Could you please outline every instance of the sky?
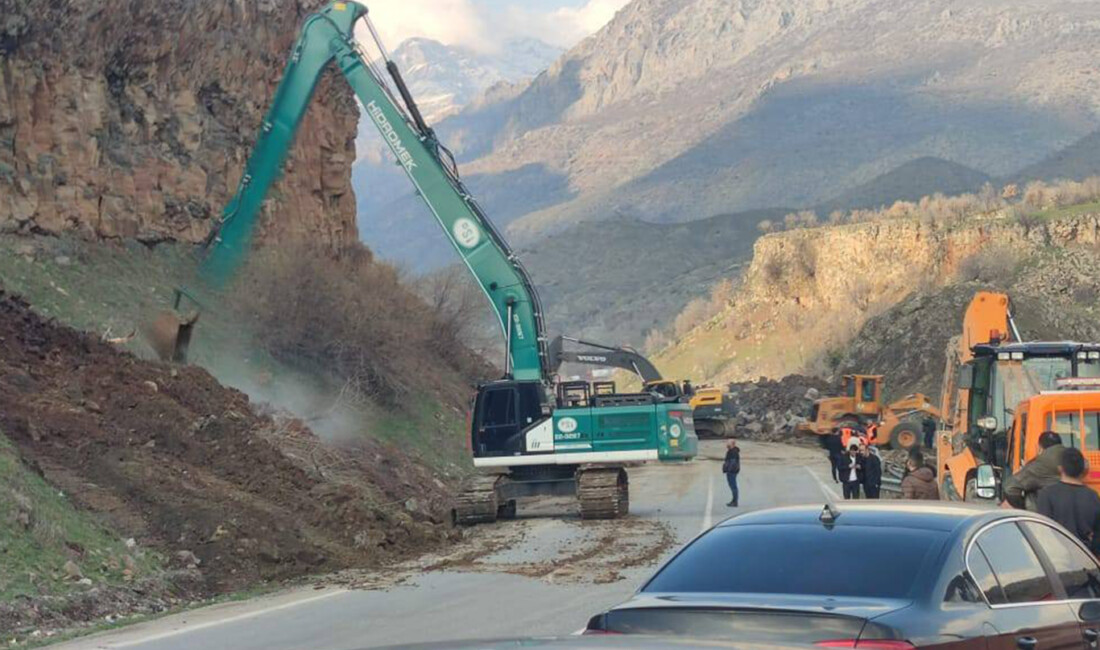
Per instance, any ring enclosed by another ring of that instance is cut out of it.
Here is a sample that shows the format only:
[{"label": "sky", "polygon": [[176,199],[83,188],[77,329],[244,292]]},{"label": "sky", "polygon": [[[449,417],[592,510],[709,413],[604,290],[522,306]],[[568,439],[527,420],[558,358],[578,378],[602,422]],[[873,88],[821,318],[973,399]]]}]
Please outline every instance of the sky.
[{"label": "sky", "polygon": [[462,45],[482,51],[492,51],[509,38],[534,37],[564,48],[570,47],[605,25],[628,0],[372,0],[369,4],[371,18],[389,49],[394,49],[405,39],[416,36],[428,37],[450,45]]}]

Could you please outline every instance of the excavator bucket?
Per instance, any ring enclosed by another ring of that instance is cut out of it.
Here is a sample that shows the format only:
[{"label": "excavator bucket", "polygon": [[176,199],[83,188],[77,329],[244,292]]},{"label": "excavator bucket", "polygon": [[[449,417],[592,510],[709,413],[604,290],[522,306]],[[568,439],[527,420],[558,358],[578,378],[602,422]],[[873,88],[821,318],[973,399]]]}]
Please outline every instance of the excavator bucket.
[{"label": "excavator bucket", "polygon": [[145,330],[146,337],[149,343],[161,360],[170,362],[185,363],[188,349],[193,331],[198,319],[198,314],[187,317],[181,317],[173,311],[166,311],[159,315]]},{"label": "excavator bucket", "polygon": [[175,309],[163,312],[147,326],[143,329],[146,339],[161,360],[170,362],[185,363],[192,335],[200,314],[198,310],[186,315],[181,315],[180,308],[184,296],[196,303],[193,298],[182,290],[176,289],[174,304]]}]

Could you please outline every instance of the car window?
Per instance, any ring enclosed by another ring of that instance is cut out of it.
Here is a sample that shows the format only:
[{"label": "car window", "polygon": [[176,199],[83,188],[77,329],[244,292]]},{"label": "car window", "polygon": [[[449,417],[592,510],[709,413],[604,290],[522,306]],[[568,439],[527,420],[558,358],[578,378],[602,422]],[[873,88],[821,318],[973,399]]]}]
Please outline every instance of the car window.
[{"label": "car window", "polygon": [[1037,522],[1024,522],[1024,526],[1033,536],[1035,540],[1052,564],[1070,599],[1100,599],[1100,568],[1091,556],[1063,534],[1051,527]]},{"label": "car window", "polygon": [[975,545],[970,551],[967,563],[971,576],[990,604],[1003,604],[1007,602],[1003,591],[995,576],[983,552]]},{"label": "car window", "polygon": [[909,595],[927,556],[941,548],[946,536],[944,532],[905,528],[838,526],[831,529],[821,525],[778,524],[726,526],[714,529],[698,539],[672,560],[642,589],[646,592],[697,592],[794,594],[899,598]]},{"label": "car window", "polygon": [[977,546],[981,549],[1003,590],[1007,603],[1021,603],[1045,601],[1054,599],[1053,587],[1035,553],[1015,523],[1010,522],[993,526],[981,534],[977,540]]}]

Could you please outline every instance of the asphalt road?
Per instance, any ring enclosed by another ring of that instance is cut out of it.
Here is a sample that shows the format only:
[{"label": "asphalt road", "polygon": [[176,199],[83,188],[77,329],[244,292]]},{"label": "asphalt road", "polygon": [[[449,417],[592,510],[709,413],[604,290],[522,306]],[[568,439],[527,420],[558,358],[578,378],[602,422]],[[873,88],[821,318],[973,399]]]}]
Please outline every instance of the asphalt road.
[{"label": "asphalt road", "polygon": [[[324,584],[345,585],[301,588],[249,601],[204,608],[54,646],[68,650],[127,648],[146,650],[180,650],[200,648],[235,650],[347,650],[394,644],[466,639],[569,634],[582,628],[590,615],[629,596],[663,559],[700,532],[732,514],[726,482],[720,470],[721,442],[703,444],[701,458],[685,465],[643,467],[631,470],[631,518],[615,522],[580,522],[567,500],[521,508],[520,520],[471,529],[466,540],[447,555],[428,558],[386,572],[345,576]],[[742,510],[806,503],[823,503],[826,497],[838,498],[821,451],[745,441],[741,480]]]}]

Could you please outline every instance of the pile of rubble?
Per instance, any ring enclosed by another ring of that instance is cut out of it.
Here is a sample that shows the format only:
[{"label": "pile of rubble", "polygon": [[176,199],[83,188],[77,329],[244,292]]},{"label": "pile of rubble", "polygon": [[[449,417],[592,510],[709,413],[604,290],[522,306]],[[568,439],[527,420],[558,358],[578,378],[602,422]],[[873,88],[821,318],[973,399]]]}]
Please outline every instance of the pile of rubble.
[{"label": "pile of rubble", "polygon": [[[802,438],[794,433],[795,427],[808,419],[814,400],[834,393],[835,387],[825,380],[815,377],[791,375],[777,381],[761,378],[753,382],[731,383],[728,387],[727,408],[734,417],[727,428],[734,436],[765,441],[794,441]],[[807,438],[806,443],[815,443]]]}]

